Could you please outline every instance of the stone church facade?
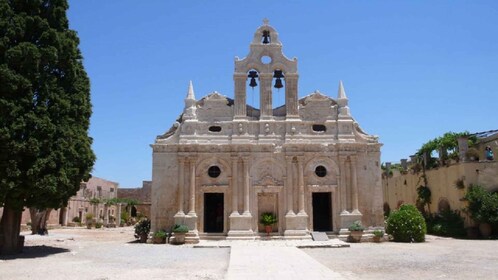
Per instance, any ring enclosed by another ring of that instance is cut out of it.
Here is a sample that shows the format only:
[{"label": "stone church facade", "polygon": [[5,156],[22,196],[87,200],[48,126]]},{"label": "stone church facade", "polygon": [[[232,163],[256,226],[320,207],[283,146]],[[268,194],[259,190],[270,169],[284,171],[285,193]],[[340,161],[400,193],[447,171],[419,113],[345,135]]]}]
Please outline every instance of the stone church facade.
[{"label": "stone church facade", "polygon": [[[336,100],[316,91],[303,98],[298,99],[298,79],[297,58],[289,59],[283,54],[278,32],[266,22],[255,31],[248,55],[244,59],[235,58],[234,87],[234,100],[215,92],[197,100],[190,82],[183,113],[166,133],[157,137],[153,145],[152,207],[151,212],[152,230],[167,229],[176,224],[186,224],[190,229],[186,241],[195,243],[201,238],[213,235],[224,236],[228,239],[252,239],[264,233],[258,219],[263,212],[273,212],[279,221],[274,225],[272,234],[290,238],[309,238],[311,231],[344,232],[352,222],[360,219],[365,226],[383,226],[382,193],[380,163],[380,144],[377,137],[366,134],[351,115],[346,94],[341,81]],[[285,92],[285,105],[275,108],[271,101],[276,88]],[[259,109],[247,104],[247,92],[251,87],[256,93],[259,88]]]}]

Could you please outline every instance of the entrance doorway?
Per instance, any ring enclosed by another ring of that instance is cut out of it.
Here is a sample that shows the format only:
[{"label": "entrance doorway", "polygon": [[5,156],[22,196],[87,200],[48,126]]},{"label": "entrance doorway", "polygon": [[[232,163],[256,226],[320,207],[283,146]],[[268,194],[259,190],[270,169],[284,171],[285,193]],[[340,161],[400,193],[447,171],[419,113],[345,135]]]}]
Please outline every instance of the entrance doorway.
[{"label": "entrance doorway", "polygon": [[204,232],[211,233],[222,233],[224,226],[224,193],[204,193]]},{"label": "entrance doorway", "polygon": [[313,221],[313,231],[332,231],[332,217],[331,192],[316,192],[312,194]]}]

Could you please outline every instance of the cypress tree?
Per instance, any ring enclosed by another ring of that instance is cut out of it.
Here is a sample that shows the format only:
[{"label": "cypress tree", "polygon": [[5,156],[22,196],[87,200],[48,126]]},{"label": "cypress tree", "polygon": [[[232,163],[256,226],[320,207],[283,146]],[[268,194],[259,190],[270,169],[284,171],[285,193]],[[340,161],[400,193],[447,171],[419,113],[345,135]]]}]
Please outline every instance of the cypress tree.
[{"label": "cypress tree", "polygon": [[0,206],[4,207],[0,227],[0,252],[6,254],[17,252],[22,210],[25,206],[39,209],[52,208],[56,209],[65,205],[70,197],[76,194],[82,180],[87,180],[96,157],[91,148],[92,139],[88,135],[91,114],[90,91],[90,83],[82,62],[82,56],[78,48],[79,40],[75,31],[69,29],[66,13],[68,6],[67,0],[0,0]]}]

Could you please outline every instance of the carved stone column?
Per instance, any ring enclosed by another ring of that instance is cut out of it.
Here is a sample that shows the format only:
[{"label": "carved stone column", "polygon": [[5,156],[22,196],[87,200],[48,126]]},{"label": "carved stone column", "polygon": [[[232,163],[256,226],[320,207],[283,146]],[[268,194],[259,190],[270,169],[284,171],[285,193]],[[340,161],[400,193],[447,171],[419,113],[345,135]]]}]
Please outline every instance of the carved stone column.
[{"label": "carved stone column", "polygon": [[250,193],[249,195],[250,190],[250,186],[249,167],[249,157],[243,157],[244,178],[244,210],[243,215],[246,216],[251,216],[250,209]]},{"label": "carved stone column", "polygon": [[351,167],[352,187],[352,203],[353,213],[357,214],[358,212],[359,214],[358,195],[357,174],[357,164],[356,157],[352,157],[351,160]]},{"label": "carved stone column", "polygon": [[285,188],[287,193],[287,213],[286,215],[294,216],[295,215],[294,211],[293,194],[293,189],[292,162],[292,156],[287,156],[286,159],[287,169],[286,171],[287,175],[286,180],[286,184]]},{"label": "carved stone column", "polygon": [[286,111],[286,118],[295,118],[299,116],[298,109],[297,87],[298,81],[298,74],[294,73],[288,73],[285,75],[285,79]]},{"label": "carved stone column", "polygon": [[234,111],[234,117],[239,119],[242,118],[246,118],[247,114],[246,109],[246,84],[247,74],[245,73],[235,73],[234,75],[235,91],[235,97],[234,104],[235,102]]},{"label": "carved stone column", "polygon": [[189,211],[188,215],[191,216],[196,216],[195,209],[195,205],[196,201],[195,196],[196,187],[195,189],[196,179],[196,162],[195,158],[191,158],[189,161],[190,165],[190,175],[189,196],[190,194],[189,203]]},{"label": "carved stone column", "polygon": [[260,76],[260,110],[261,114],[260,115],[260,119],[267,119],[271,118],[273,114],[272,107],[272,91],[271,86],[273,77],[273,73],[261,73]]},{"label": "carved stone column", "polygon": [[298,199],[299,213],[297,214],[302,215],[302,214],[306,215],[304,201],[305,194],[304,193],[304,185],[303,166],[303,159],[304,158],[300,157],[298,159],[298,168],[299,188],[299,194]]},{"label": "carved stone column", "polygon": [[239,215],[238,208],[238,175],[237,171],[238,163],[239,159],[238,156],[232,156],[232,179],[231,177],[232,185],[232,211],[231,216],[233,215],[237,216]]},{"label": "carved stone column", "polygon": [[178,194],[177,198],[178,202],[178,211],[175,215],[175,217],[182,217],[185,215],[184,210],[184,170],[185,160],[183,157],[179,157],[178,160]]}]

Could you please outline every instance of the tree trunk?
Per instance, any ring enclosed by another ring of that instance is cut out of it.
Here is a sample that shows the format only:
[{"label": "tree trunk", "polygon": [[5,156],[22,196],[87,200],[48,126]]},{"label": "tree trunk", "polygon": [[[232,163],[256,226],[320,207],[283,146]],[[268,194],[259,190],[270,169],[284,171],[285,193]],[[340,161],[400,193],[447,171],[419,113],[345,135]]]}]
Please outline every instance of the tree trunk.
[{"label": "tree trunk", "polygon": [[20,253],[22,249],[22,244],[20,244],[19,239],[20,227],[22,215],[22,210],[15,210],[11,208],[6,204],[3,210],[3,214],[0,223],[0,254],[4,255]]},{"label": "tree trunk", "polygon": [[42,229],[44,234],[47,228],[47,222],[50,216],[50,212],[52,211],[52,208],[48,208],[40,211],[34,208],[30,208],[31,224],[31,228],[32,234],[36,234],[41,233],[40,229],[41,231]]}]

